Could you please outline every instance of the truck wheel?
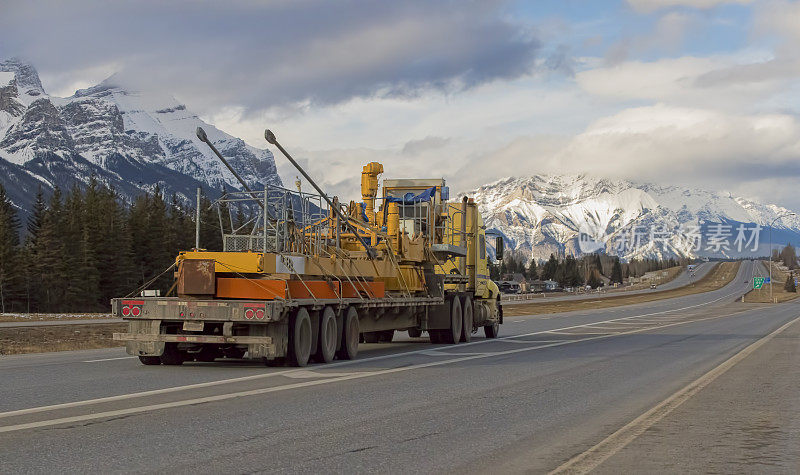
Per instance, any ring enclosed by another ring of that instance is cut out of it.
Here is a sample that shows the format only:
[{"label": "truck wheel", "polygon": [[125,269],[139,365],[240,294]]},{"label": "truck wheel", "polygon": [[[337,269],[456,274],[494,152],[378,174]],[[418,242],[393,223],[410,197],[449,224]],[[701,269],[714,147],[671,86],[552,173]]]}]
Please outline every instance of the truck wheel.
[{"label": "truck wheel", "polygon": [[384,343],[388,343],[392,342],[395,332],[395,330],[387,330],[378,332],[378,341]]},{"label": "truck wheel", "polygon": [[161,360],[159,356],[140,356],[138,357],[141,363],[145,365],[159,365],[161,364]]},{"label": "truck wheel", "polygon": [[335,312],[330,306],[326,306],[320,317],[320,324],[318,342],[316,350],[315,359],[320,362],[325,363],[331,362],[334,358],[338,342],[338,332]]},{"label": "truck wheel", "polygon": [[408,330],[409,337],[416,338],[422,337],[421,336],[422,332],[420,329],[416,328],[412,328]]},{"label": "truck wheel", "polygon": [[182,365],[184,361],[184,354],[177,349],[177,345],[174,343],[166,343],[164,351],[160,358],[161,363],[165,365]]},{"label": "truck wheel", "polygon": [[461,338],[463,318],[460,300],[456,295],[451,301],[451,315],[450,328],[444,331],[444,335],[443,342],[446,343],[454,344],[459,342]]},{"label": "truck wheel", "polygon": [[460,339],[463,342],[470,342],[473,328],[473,316],[474,308],[472,298],[469,296],[465,296],[463,302],[463,314],[462,329]]},{"label": "truck wheel", "polygon": [[349,307],[343,321],[341,347],[337,353],[337,358],[344,360],[352,360],[356,358],[358,351],[358,346],[360,338],[359,327],[359,323],[357,310],[353,307]]},{"label": "truck wheel", "polygon": [[311,353],[312,333],[311,321],[308,311],[304,308],[300,308],[290,321],[289,331],[288,352],[288,358],[290,366],[302,367],[307,365]]},{"label": "truck wheel", "polygon": [[489,325],[484,326],[484,331],[486,338],[491,339],[497,338],[499,331],[499,322],[495,321],[495,322]]}]

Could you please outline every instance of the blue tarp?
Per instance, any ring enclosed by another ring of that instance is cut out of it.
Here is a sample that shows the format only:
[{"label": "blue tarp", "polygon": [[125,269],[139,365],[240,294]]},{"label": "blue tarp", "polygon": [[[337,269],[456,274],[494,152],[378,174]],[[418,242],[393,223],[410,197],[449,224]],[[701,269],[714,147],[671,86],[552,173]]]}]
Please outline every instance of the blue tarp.
[{"label": "blue tarp", "polygon": [[435,194],[436,190],[436,187],[431,187],[416,195],[412,193],[406,193],[402,198],[390,197],[386,197],[386,202],[393,202],[402,204],[407,205],[412,205],[416,203],[430,201]]}]

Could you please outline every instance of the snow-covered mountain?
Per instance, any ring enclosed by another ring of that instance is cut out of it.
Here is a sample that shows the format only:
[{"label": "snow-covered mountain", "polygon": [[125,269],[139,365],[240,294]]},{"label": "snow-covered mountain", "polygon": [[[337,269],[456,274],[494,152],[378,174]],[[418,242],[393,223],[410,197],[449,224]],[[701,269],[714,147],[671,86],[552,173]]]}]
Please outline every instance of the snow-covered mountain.
[{"label": "snow-covered mountain", "polygon": [[281,184],[270,150],[254,148],[206,123],[173,98],[123,87],[123,79],[113,76],[95,86],[77,91],[73,96],[65,98],[51,96],[46,93],[34,67],[18,58],[0,62],[0,178],[15,204],[24,210],[28,209],[39,185],[46,191],[56,186],[69,189],[76,182],[87,183],[93,175],[99,181],[112,186],[124,197],[129,198],[158,186],[168,195],[175,193],[190,200],[199,185],[213,195],[223,188],[241,188],[234,176],[195,135],[196,127],[201,126],[218,149],[250,185]]},{"label": "snow-covered mountain", "polygon": [[[731,257],[768,254],[770,225],[775,218],[791,211],[774,205],[765,205],[724,193],[695,189],[594,178],[583,175],[538,175],[524,178],[508,178],[486,185],[466,194],[478,202],[487,227],[504,235],[508,246],[526,256],[545,260],[550,254],[575,255],[598,251],[630,259],[636,257]],[[790,216],[777,220],[772,231],[772,240],[777,244],[800,243],[800,216]]]}]

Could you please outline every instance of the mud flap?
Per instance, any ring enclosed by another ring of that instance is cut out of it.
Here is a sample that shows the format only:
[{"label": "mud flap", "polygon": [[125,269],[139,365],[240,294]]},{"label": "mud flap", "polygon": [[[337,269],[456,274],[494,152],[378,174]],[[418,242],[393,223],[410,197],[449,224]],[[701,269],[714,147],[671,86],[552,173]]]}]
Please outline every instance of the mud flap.
[{"label": "mud flap", "polygon": [[276,358],[286,356],[288,343],[288,325],[286,321],[277,323],[254,325],[250,325],[249,332],[249,336],[267,336],[271,337],[274,343],[266,344],[248,344],[248,358]]},{"label": "mud flap", "polygon": [[[129,355],[138,356],[161,356],[164,352],[165,342],[151,341],[153,342],[126,341],[126,351]],[[129,333],[156,335],[160,333],[161,320],[139,320],[137,321],[129,320]]]}]

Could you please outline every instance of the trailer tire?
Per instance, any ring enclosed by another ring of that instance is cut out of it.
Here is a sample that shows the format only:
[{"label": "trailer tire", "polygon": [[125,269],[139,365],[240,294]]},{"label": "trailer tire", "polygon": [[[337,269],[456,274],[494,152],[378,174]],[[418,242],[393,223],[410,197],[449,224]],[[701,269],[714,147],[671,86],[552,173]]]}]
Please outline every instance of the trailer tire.
[{"label": "trailer tire", "polygon": [[311,320],[307,309],[300,307],[290,321],[289,330],[288,361],[291,366],[300,367],[307,366],[312,347],[312,331]]},{"label": "trailer tire", "polygon": [[333,361],[337,349],[339,332],[338,331],[335,312],[330,306],[326,306],[321,313],[319,320],[320,321],[318,341],[315,357],[316,361],[326,363]]},{"label": "trailer tire", "polygon": [[352,360],[356,358],[358,351],[358,346],[360,341],[359,322],[358,313],[355,307],[349,307],[343,319],[341,346],[337,353],[337,358],[344,360]]},{"label": "trailer tire", "polygon": [[443,343],[455,344],[459,342],[461,338],[463,319],[463,317],[460,299],[458,296],[454,296],[451,300],[450,311],[450,328],[443,331]]},{"label": "trailer tire", "polygon": [[161,360],[159,356],[140,356],[138,357],[141,363],[145,365],[159,365],[161,364]]},{"label": "trailer tire", "polygon": [[185,359],[184,355],[177,347],[177,343],[166,343],[163,354],[159,357],[162,364],[167,365],[182,365]]},{"label": "trailer tire", "polygon": [[420,329],[416,328],[409,328],[408,331],[409,337],[413,338],[417,338],[421,337],[422,332]]},{"label": "trailer tire", "polygon": [[462,327],[460,338],[461,341],[467,343],[471,341],[471,335],[473,330],[474,310],[473,302],[471,297],[468,295],[463,298],[462,310],[463,314]]}]

